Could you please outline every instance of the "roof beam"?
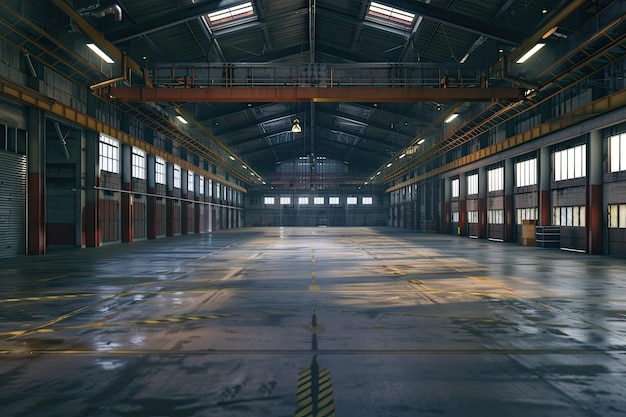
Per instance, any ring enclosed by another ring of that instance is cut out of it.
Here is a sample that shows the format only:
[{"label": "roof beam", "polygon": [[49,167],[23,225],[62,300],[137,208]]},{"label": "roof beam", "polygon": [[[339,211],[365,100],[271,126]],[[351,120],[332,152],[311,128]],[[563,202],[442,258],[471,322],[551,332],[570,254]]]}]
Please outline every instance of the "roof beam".
[{"label": "roof beam", "polygon": [[417,1],[409,2],[402,0],[385,0],[385,4],[391,6],[414,13],[430,20],[433,20],[442,24],[478,34],[502,42],[513,45],[519,45],[522,40],[519,34],[514,33],[502,27],[497,27],[486,22],[472,17],[466,14],[459,13]]},{"label": "roof beam", "polygon": [[169,11],[160,13],[148,21],[132,25],[132,26],[113,31],[107,33],[106,37],[114,44],[130,40],[138,37],[144,35],[181,24],[212,12],[238,4],[242,0],[216,0],[214,1],[206,1],[195,3],[179,8],[175,12]]},{"label": "roof beam", "polygon": [[110,97],[126,102],[421,102],[473,102],[516,101],[523,98],[519,88],[500,87],[492,88],[380,88],[352,87],[333,88],[315,87],[243,87],[229,88],[225,87],[209,88],[159,88],[137,87],[110,87],[107,92]]}]

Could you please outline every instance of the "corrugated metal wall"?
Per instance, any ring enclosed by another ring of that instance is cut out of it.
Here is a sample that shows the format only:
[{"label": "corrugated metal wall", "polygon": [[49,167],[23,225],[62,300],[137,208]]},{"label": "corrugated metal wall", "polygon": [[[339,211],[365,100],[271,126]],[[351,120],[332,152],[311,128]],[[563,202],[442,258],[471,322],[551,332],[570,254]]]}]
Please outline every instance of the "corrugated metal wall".
[{"label": "corrugated metal wall", "polygon": [[0,151],[0,196],[0,258],[5,258],[24,255],[26,251],[26,181],[27,171],[26,156]]}]

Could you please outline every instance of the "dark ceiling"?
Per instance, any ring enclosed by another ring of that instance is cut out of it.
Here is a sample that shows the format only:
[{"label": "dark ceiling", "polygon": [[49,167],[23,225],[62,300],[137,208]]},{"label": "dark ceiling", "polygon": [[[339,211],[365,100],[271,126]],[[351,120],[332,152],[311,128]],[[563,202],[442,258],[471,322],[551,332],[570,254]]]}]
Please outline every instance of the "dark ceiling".
[{"label": "dark ceiling", "polygon": [[[599,68],[577,55],[573,42],[578,35],[581,48],[604,48],[588,41],[604,31],[600,18],[602,11],[617,3],[606,0],[590,1],[518,0],[387,0],[379,2],[416,15],[410,24],[391,24],[367,16],[370,0],[251,0],[255,15],[244,21],[221,26],[204,23],[203,15],[243,3],[239,0],[118,0],[97,5],[95,1],[68,0],[72,7],[119,49],[149,68],[165,65],[233,63],[271,65],[348,65],[365,68],[374,63],[397,65],[418,65],[433,64],[442,68],[464,66],[490,75],[494,84],[535,88],[539,93],[554,94],[554,89],[562,89]],[[478,104],[478,110],[463,102],[443,103],[421,101],[406,103],[322,102],[318,103],[286,102],[237,102],[161,103],[163,108],[172,110],[176,105],[263,177],[271,176],[280,162],[312,154],[344,162],[355,180],[364,181],[422,136],[431,139],[430,158],[451,148],[449,142],[444,150],[436,147],[452,135],[441,122],[440,115],[450,109],[460,112],[499,112],[507,103]],[[509,80],[495,70],[502,57],[518,52],[540,31],[558,24],[558,32],[546,40],[542,59],[516,69]],[[614,41],[625,28],[621,25],[608,28],[607,38],[614,40],[605,53],[592,62],[604,62],[624,53],[623,40]],[[121,20],[113,13],[101,13],[110,4],[118,4],[121,10]],[[295,135],[289,131],[294,118],[301,120],[303,132]],[[586,73],[570,79],[562,78],[573,66]]]}]

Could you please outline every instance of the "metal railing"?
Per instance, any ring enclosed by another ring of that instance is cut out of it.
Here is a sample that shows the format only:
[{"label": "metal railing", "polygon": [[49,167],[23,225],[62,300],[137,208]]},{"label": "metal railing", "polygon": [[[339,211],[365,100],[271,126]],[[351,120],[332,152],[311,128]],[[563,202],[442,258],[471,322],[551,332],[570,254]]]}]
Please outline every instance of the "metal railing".
[{"label": "metal railing", "polygon": [[415,88],[432,88],[448,86],[486,87],[485,70],[458,65],[407,64],[311,64],[289,65],[231,63],[233,64],[177,63],[175,64],[156,64],[150,72],[153,86],[176,88],[245,87],[322,87],[331,88],[354,87]]}]

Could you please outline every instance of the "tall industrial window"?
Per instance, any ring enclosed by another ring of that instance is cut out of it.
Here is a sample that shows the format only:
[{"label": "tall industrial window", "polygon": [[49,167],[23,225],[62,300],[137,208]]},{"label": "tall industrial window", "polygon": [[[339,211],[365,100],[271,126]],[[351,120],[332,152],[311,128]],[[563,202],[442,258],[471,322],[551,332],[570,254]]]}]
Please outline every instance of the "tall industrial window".
[{"label": "tall industrial window", "polygon": [[537,216],[538,211],[536,207],[532,208],[518,208],[516,211],[516,223],[520,225],[522,224],[524,220],[537,220],[538,218],[538,214]]},{"label": "tall industrial window", "polygon": [[307,197],[298,197],[298,205],[308,205],[309,203],[309,198]]},{"label": "tall industrial window", "polygon": [[615,172],[622,171],[626,170],[626,133],[622,133],[622,134],[609,137],[609,172]]},{"label": "tall industrial window", "polygon": [[460,181],[457,177],[457,179],[453,179],[451,182],[451,197],[455,198],[460,196]]},{"label": "tall industrial window", "polygon": [[498,209],[494,210],[487,210],[487,223],[490,224],[503,224],[504,222],[504,211],[501,209]]},{"label": "tall industrial window", "polygon": [[275,197],[264,197],[264,204],[267,205],[274,205],[275,203]]},{"label": "tall industrial window", "polygon": [[373,203],[373,197],[362,197],[362,204],[365,205],[372,205]]},{"label": "tall industrial window", "polygon": [[340,204],[340,198],[338,197],[329,197],[329,204],[332,205],[336,205]]},{"label": "tall industrial window", "polygon": [[191,193],[195,191],[194,186],[194,173],[191,171],[187,171],[187,189],[189,193]]},{"label": "tall industrial window", "polygon": [[585,220],[586,210],[586,206],[569,206],[565,207],[553,207],[553,225],[558,226],[564,226],[585,227],[586,222]]},{"label": "tall industrial window", "polygon": [[467,179],[468,195],[477,194],[478,194],[479,190],[479,187],[478,174],[472,174],[467,177]]},{"label": "tall industrial window", "polygon": [[458,223],[459,221],[459,212],[457,211],[455,211],[451,213],[451,222],[454,223]]},{"label": "tall industrial window", "polygon": [[136,147],[132,147],[132,175],[134,178],[146,180],[146,152]]},{"label": "tall industrial window", "polygon": [[175,164],[174,163],[173,172],[173,187],[176,188],[181,188],[181,167]]},{"label": "tall industrial window", "polygon": [[199,194],[203,195],[204,194],[205,194],[204,186],[205,182],[204,182],[205,180],[203,176],[199,176]]},{"label": "tall industrial window", "polygon": [[164,159],[160,157],[157,156],[155,159],[155,183],[160,184],[166,184],[166,163]]},{"label": "tall industrial window", "polygon": [[496,191],[500,191],[504,189],[504,167],[497,167],[499,168],[490,169],[488,172],[488,192]]},{"label": "tall industrial window", "polygon": [[217,199],[221,199],[221,184],[217,182],[215,184],[215,196]]},{"label": "tall industrial window", "polygon": [[279,200],[281,205],[290,205],[291,203],[291,197],[280,197],[280,199]]},{"label": "tall industrial window", "polygon": [[475,224],[477,224],[479,218],[478,211],[468,211],[467,214],[467,219],[468,223]]},{"label": "tall industrial window", "polygon": [[537,184],[537,158],[527,160],[516,163],[515,167],[516,185],[518,187],[531,186]]},{"label": "tall industrial window", "polygon": [[313,205],[323,205],[325,201],[324,202],[324,197],[314,197],[313,203],[315,204]]},{"label": "tall industrial window", "polygon": [[209,197],[212,197],[213,195],[213,180],[209,178],[208,181],[208,187]]},{"label": "tall industrial window", "polygon": [[555,181],[567,180],[586,176],[586,145],[582,144],[577,146],[560,151],[554,152],[554,177]]},{"label": "tall industrial window", "polygon": [[609,228],[626,228],[626,204],[612,204],[608,206],[608,224]]},{"label": "tall industrial window", "polygon": [[100,170],[119,174],[120,171],[119,164],[120,155],[119,157],[119,141],[109,136],[100,133],[99,146],[99,154]]},{"label": "tall industrial window", "polygon": [[346,203],[348,204],[346,205],[356,205],[357,203],[357,197],[347,197]]}]

